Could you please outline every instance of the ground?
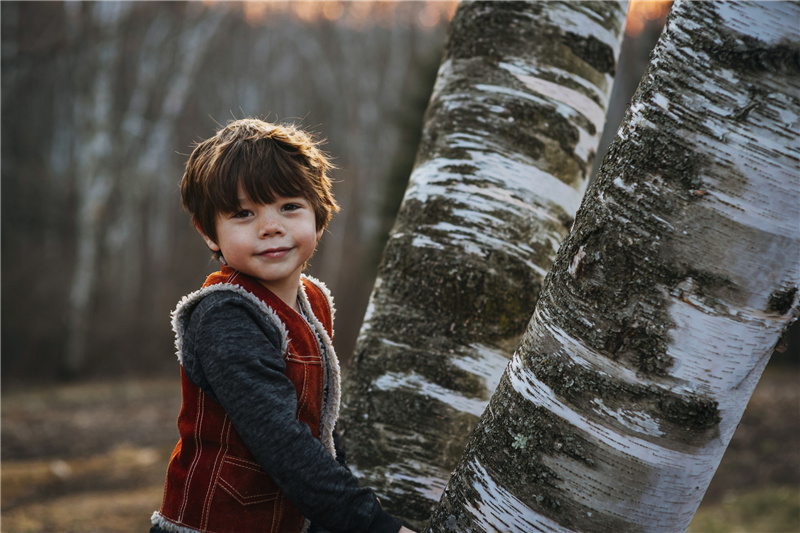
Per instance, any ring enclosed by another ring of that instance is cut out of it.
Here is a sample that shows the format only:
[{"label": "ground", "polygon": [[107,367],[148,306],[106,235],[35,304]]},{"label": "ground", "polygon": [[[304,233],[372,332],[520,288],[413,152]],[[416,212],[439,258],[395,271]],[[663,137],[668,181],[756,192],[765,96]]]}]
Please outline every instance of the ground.
[{"label": "ground", "polygon": [[[2,487],[0,532],[5,533],[50,532],[147,532],[150,515],[160,504],[165,467],[178,434],[174,424],[180,404],[179,381],[162,379],[83,383],[4,392],[2,398]],[[770,366],[764,374],[689,531],[709,533],[758,532],[800,532],[800,366]]]}]

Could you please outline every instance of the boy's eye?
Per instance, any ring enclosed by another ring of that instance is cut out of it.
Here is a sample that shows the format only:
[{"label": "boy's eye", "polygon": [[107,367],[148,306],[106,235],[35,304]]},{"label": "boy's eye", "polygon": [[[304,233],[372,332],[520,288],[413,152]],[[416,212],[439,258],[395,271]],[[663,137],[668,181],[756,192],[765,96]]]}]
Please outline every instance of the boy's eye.
[{"label": "boy's eye", "polygon": [[252,214],[250,210],[240,210],[233,215],[233,218],[245,218],[251,215]]},{"label": "boy's eye", "polygon": [[299,204],[295,203],[289,203],[287,204],[286,204],[282,207],[284,211],[291,211],[302,208]]}]

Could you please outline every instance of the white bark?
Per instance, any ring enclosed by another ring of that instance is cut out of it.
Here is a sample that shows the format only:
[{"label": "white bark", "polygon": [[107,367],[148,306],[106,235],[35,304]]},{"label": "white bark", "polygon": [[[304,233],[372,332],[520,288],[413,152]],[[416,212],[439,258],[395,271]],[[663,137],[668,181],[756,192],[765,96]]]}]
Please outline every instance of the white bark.
[{"label": "white bark", "polygon": [[625,17],[624,6],[618,3],[498,2],[467,2],[459,6],[426,117],[422,142],[399,216],[386,249],[353,360],[345,397],[347,408],[343,423],[349,462],[369,486],[376,488],[385,507],[416,524],[427,518],[471,430],[488,401],[533,310],[541,283],[581,201],[602,129]]},{"label": "white bark", "polygon": [[798,313],[800,268],[800,153],[797,134],[800,123],[800,38],[796,21],[800,19],[798,3],[677,2],[673,9],[642,85],[556,260],[525,336],[480,423],[432,521],[431,531],[684,531],[690,523],[778,338]]}]

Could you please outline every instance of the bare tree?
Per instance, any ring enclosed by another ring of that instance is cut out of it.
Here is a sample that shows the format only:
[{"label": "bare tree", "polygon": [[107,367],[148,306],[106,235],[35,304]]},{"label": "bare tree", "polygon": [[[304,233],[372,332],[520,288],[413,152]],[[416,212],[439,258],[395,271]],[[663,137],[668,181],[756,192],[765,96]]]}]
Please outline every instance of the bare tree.
[{"label": "bare tree", "polygon": [[676,2],[645,77],[616,138],[547,279],[532,320],[433,517],[429,531],[683,531],[688,527],[773,349],[790,322],[797,317],[800,276],[800,151],[797,146],[800,114],[800,40],[798,3]]},{"label": "bare tree", "polygon": [[[127,53],[122,25],[135,14],[135,4],[122,2],[99,2],[79,13],[74,20],[83,31],[97,31],[99,41],[82,57],[78,72],[90,85],[89,91],[76,91],[74,105],[75,141],[73,145],[76,172],[78,209],[75,262],[68,311],[70,319],[65,354],[65,370],[74,376],[84,368],[91,303],[99,276],[99,251],[105,241],[119,277],[119,294],[123,304],[131,301],[135,292],[141,289],[142,239],[145,235],[151,251],[148,258],[163,267],[169,251],[169,216],[175,179],[167,171],[175,146],[175,132],[190,89],[196,78],[201,61],[222,19],[222,11],[209,12],[196,6],[188,6],[186,23],[178,25],[178,38],[164,16],[157,18],[144,36],[139,64],[131,81],[133,89],[130,98],[122,103],[114,87],[115,79]],[[171,61],[158,63],[169,37],[176,46]],[[112,194],[116,197],[116,216],[107,214]],[[144,119],[149,106],[157,109],[150,121]],[[121,175],[134,176],[139,179],[120,179]],[[145,232],[137,231],[137,227],[145,226]],[[117,117],[122,113],[121,128]],[[129,165],[120,171],[123,162]]]},{"label": "bare tree", "polygon": [[428,110],[415,168],[383,258],[346,383],[344,427],[349,461],[370,486],[376,487],[384,505],[419,525],[427,519],[515,347],[534,308],[540,286],[572,221],[586,186],[602,129],[625,18],[624,7],[617,2],[464,2],[458,7]]}]

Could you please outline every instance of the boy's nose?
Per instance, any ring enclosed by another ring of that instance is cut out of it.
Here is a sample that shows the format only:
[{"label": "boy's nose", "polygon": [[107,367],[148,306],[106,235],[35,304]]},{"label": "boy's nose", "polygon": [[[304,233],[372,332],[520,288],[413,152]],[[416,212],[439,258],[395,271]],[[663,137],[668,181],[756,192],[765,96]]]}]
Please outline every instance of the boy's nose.
[{"label": "boy's nose", "polygon": [[280,223],[275,217],[267,216],[262,222],[260,228],[260,232],[262,236],[268,236],[279,235],[283,233],[282,225]]}]

